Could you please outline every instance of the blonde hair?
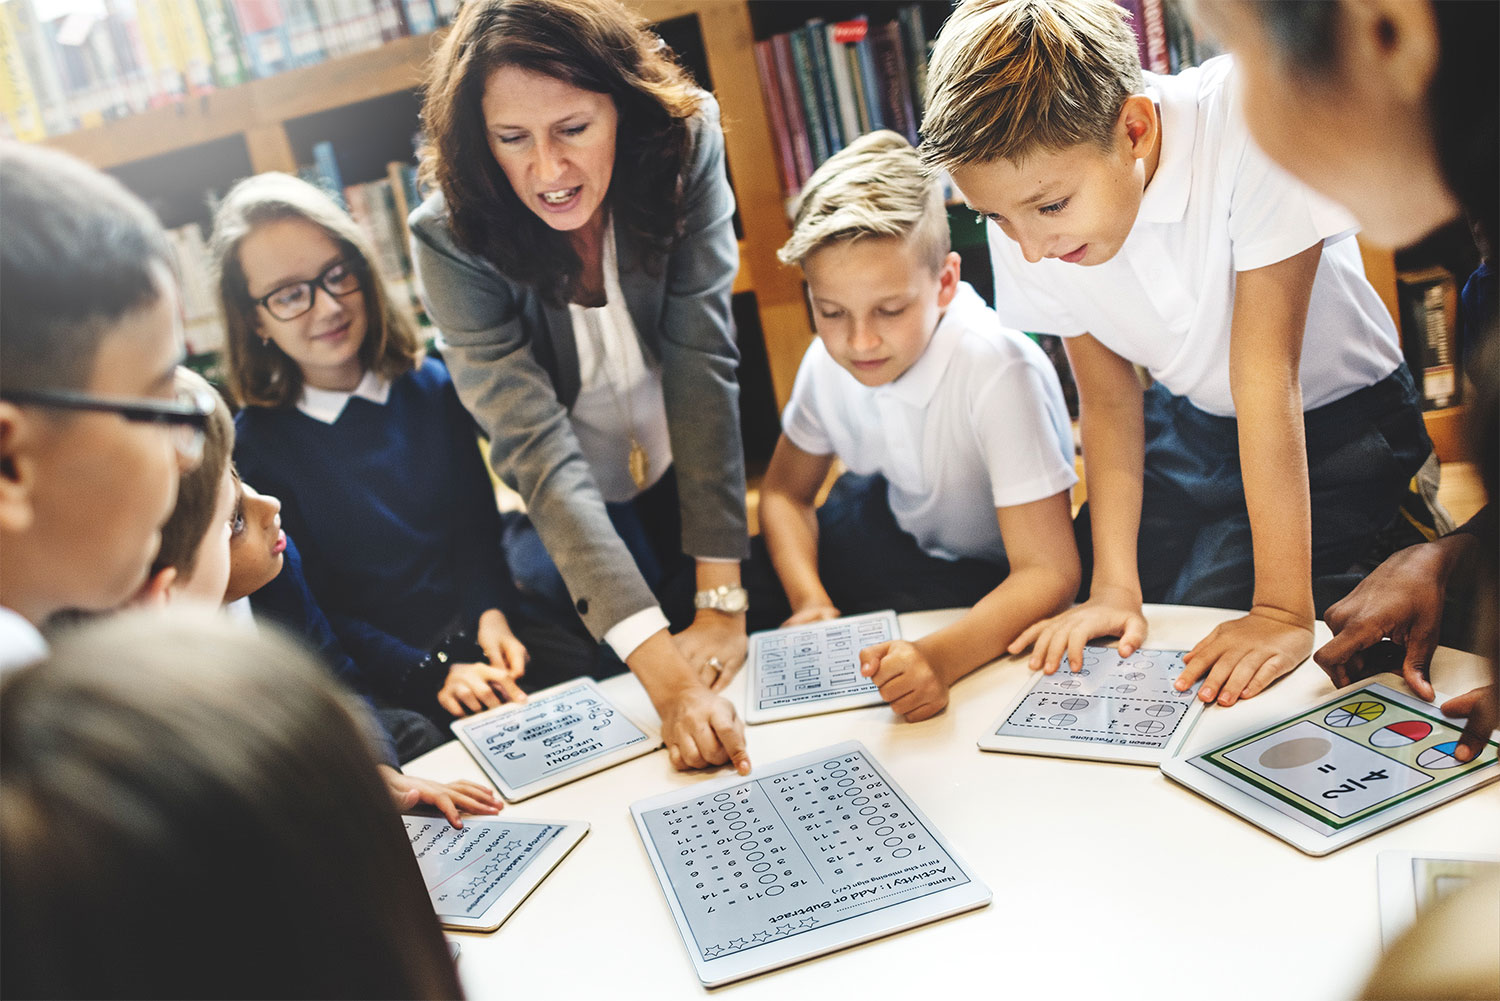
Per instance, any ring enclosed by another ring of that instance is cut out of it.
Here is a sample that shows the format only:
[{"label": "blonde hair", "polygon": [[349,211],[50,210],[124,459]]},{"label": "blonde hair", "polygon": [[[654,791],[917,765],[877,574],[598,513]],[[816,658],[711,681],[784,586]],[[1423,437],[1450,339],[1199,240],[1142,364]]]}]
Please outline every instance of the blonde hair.
[{"label": "blonde hair", "polygon": [[1112,144],[1124,100],[1145,90],[1136,40],[1125,10],[1113,0],[968,0],[952,14],[937,38],[929,70],[922,152],[926,164],[945,170],[1004,159],[1018,162],[1038,151],[1056,152],[1087,143],[1107,150]]},{"label": "blonde hair", "polygon": [[952,245],[940,185],[924,169],[915,149],[899,133],[883,130],[864,135],[825,162],[812,174],[794,206],[794,232],[777,254],[783,263],[801,265],[811,253],[829,244],[867,237],[893,237],[909,242],[919,260],[937,273]]},{"label": "blonde hair", "polygon": [[177,568],[179,581],[191,577],[196,566],[201,545],[210,525],[223,476],[233,450],[235,435],[232,416],[225,401],[206,379],[189,369],[179,366],[175,374],[175,385],[178,390],[212,393],[215,405],[205,427],[202,457],[196,469],[181,475],[175,507],[161,531],[161,542],[157,556],[152,566],[152,574],[168,567]]},{"label": "blonde hair", "polygon": [[261,344],[256,331],[255,304],[250,297],[239,254],[241,242],[260,225],[298,217],[319,227],[360,267],[362,290],[366,302],[367,330],[358,355],[363,367],[389,380],[414,369],[420,356],[417,337],[390,295],[374,265],[376,254],[364,231],[330,196],[311,184],[284,173],[268,172],[239,181],[226,195],[216,212],[210,244],[211,264],[225,320],[228,391],[239,406],[290,407],[300,398],[303,377],[297,364],[272,344]]}]

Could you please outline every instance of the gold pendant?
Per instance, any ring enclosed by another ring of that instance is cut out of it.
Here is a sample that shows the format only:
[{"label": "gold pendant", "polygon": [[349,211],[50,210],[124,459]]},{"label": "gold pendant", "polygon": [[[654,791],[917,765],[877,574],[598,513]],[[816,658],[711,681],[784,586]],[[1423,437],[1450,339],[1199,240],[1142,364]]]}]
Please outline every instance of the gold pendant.
[{"label": "gold pendant", "polygon": [[629,473],[638,490],[645,490],[649,479],[649,460],[646,452],[636,439],[632,436],[628,460],[628,467]]}]

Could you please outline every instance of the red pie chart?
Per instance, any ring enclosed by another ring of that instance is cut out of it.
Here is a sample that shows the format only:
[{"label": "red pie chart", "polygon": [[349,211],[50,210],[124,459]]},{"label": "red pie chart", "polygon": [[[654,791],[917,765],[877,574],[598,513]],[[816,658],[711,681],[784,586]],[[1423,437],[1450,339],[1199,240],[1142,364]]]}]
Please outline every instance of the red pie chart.
[{"label": "red pie chart", "polygon": [[1432,731],[1432,724],[1415,719],[1393,723],[1376,731],[1370,735],[1369,742],[1376,747],[1396,747],[1420,741],[1429,736]]}]

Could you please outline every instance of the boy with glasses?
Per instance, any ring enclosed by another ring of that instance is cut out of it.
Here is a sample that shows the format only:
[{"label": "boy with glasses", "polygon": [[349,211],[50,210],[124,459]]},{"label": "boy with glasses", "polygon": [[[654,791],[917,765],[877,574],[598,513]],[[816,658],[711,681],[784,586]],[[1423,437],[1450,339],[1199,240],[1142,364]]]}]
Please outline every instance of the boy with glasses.
[{"label": "boy with glasses", "polygon": [[174,504],[179,473],[196,465],[211,401],[177,395],[174,373],[184,354],[179,293],[170,250],[160,225],[144,204],[113,180],[70,157],[50,150],[4,143],[0,145],[0,352],[0,613],[0,670],[31,661],[46,652],[37,629],[59,610],[109,610],[125,603],[142,588]]}]

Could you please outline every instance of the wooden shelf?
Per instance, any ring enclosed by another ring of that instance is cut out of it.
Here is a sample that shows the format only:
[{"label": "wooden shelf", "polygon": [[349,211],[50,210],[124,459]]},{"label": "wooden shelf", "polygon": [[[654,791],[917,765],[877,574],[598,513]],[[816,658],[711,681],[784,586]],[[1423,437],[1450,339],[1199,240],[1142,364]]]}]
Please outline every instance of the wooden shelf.
[{"label": "wooden shelf", "polygon": [[1467,408],[1461,405],[1424,412],[1424,418],[1428,432],[1440,462],[1463,462],[1471,459],[1466,433]]}]

